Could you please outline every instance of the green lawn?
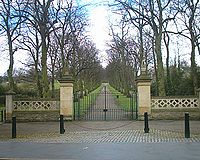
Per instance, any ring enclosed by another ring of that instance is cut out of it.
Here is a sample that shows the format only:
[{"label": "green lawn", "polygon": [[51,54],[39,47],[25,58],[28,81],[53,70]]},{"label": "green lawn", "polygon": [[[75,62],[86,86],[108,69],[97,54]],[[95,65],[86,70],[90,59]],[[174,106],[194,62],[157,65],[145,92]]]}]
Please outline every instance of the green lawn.
[{"label": "green lawn", "polygon": [[136,100],[135,102],[134,98],[131,98],[124,95],[109,85],[109,89],[110,91],[113,95],[118,105],[122,108],[123,108],[127,110],[131,110],[133,105],[133,111],[136,111]]}]

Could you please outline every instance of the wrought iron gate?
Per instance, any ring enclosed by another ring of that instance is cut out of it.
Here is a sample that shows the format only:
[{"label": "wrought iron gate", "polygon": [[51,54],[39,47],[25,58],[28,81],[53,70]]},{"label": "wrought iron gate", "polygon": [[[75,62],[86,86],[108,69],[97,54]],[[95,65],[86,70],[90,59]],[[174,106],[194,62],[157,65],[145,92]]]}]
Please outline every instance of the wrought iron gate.
[{"label": "wrought iron gate", "polygon": [[104,87],[100,92],[96,93],[91,93],[86,96],[80,96],[80,94],[76,94],[74,97],[74,120],[132,120],[137,119],[137,96],[138,95],[134,94],[128,98],[126,98],[126,102],[122,107],[120,104],[119,100],[121,95],[107,91],[106,87]]}]

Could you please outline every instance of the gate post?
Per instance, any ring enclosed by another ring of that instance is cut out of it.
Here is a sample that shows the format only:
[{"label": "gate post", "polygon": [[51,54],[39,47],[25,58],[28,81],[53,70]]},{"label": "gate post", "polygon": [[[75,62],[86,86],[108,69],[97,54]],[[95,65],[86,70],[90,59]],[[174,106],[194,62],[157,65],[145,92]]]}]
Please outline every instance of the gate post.
[{"label": "gate post", "polygon": [[62,78],[59,80],[60,84],[60,115],[63,115],[64,119],[69,120],[73,120],[73,83],[72,76],[67,73],[65,74],[64,74]]},{"label": "gate post", "polygon": [[197,89],[198,101],[198,106],[200,109],[200,88]]},{"label": "gate post", "polygon": [[141,73],[139,77],[136,80],[137,85],[138,99],[138,118],[139,120],[143,120],[144,118],[143,116],[146,111],[150,116],[151,112],[151,93],[150,89],[151,85],[151,79],[147,76],[146,67],[144,63],[144,61],[141,68]]},{"label": "gate post", "polygon": [[15,92],[14,92],[10,90],[11,91],[6,92],[6,122],[11,122],[12,118],[13,108],[13,97],[15,94]]}]

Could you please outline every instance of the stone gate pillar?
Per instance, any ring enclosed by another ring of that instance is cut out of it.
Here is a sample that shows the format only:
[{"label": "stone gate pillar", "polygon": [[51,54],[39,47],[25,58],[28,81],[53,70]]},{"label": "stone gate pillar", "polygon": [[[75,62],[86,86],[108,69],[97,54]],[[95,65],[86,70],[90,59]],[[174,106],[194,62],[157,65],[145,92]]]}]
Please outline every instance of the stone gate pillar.
[{"label": "stone gate pillar", "polygon": [[10,122],[12,120],[13,106],[13,97],[15,94],[16,93],[12,91],[8,91],[7,93],[6,91],[6,122]]},{"label": "stone gate pillar", "polygon": [[73,120],[73,83],[72,76],[68,75],[70,74],[66,74],[59,80],[60,84],[60,115],[63,115],[65,120]]},{"label": "stone gate pillar", "polygon": [[198,101],[198,106],[200,109],[200,88],[197,89]]},{"label": "stone gate pillar", "polygon": [[144,112],[148,112],[149,116],[151,113],[151,87],[150,89],[151,85],[151,80],[147,75],[146,71],[146,67],[143,63],[143,66],[141,68],[141,74],[137,79],[136,81],[137,85],[138,99],[138,118],[140,119],[144,119]]}]

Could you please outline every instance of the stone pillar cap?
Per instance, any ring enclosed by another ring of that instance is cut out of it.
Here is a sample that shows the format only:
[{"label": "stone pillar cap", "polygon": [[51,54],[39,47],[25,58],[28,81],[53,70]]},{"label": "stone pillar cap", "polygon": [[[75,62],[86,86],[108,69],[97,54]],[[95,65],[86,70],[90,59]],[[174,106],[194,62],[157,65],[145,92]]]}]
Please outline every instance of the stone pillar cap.
[{"label": "stone pillar cap", "polygon": [[136,82],[140,82],[138,81],[142,82],[140,81],[144,82],[148,82],[152,80],[151,78],[145,75],[140,75],[140,76],[136,78]]},{"label": "stone pillar cap", "polygon": [[5,94],[8,95],[15,95],[16,93],[12,90],[7,91]]},{"label": "stone pillar cap", "polygon": [[72,82],[70,83],[74,82],[74,81],[71,75],[63,75],[62,78],[61,78],[57,80],[61,83],[67,83]]}]

